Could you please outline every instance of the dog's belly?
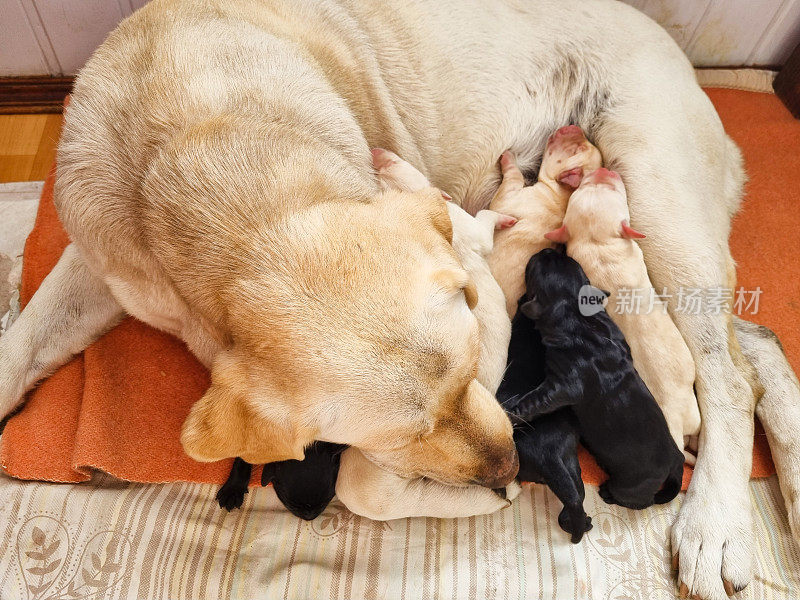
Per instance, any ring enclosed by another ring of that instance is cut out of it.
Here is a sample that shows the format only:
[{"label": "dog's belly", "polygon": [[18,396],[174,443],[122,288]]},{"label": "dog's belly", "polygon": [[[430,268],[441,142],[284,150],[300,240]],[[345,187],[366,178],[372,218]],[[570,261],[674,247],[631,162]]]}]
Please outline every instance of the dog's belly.
[{"label": "dog's belly", "polygon": [[[370,40],[381,77],[376,87],[385,86],[409,139],[393,139],[396,151],[423,171],[435,185],[451,193],[471,213],[486,207],[499,182],[498,157],[505,149],[513,150],[524,173],[535,173],[547,138],[557,127],[576,122],[592,135],[598,125],[599,115],[620,98],[646,91],[653,64],[688,69],[692,68],[666,32],[648,18],[623,3],[606,0],[573,1],[547,0],[486,3],[479,0],[419,0],[392,5],[390,19],[381,0],[365,3],[355,0],[342,0]],[[360,101],[347,90],[340,90],[351,104]],[[367,135],[368,143],[388,143]]]}]

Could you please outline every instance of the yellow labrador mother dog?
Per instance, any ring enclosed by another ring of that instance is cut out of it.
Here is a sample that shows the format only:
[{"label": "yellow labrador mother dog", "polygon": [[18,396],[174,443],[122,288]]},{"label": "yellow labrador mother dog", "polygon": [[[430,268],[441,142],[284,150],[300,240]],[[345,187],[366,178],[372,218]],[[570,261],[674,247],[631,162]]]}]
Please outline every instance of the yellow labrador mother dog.
[{"label": "yellow labrador mother dog", "polygon": [[[16,407],[27,389],[127,313],[179,336],[212,371],[213,386],[188,419],[184,439],[188,453],[205,460],[238,454],[254,462],[299,457],[312,438],[351,443],[377,463],[401,476],[427,475],[445,483],[503,485],[516,471],[509,424],[491,395],[474,380],[478,349],[476,325],[462,291],[470,284],[449,246],[449,222],[439,193],[381,193],[370,164],[370,147],[387,147],[407,160],[472,213],[487,205],[498,185],[497,157],[508,148],[531,177],[549,132],[572,122],[581,127],[628,184],[631,226],[649,232],[641,246],[652,282],[658,289],[733,287],[736,273],[727,244],[730,220],[741,200],[742,161],[682,52],[662,29],[634,9],[614,0],[408,0],[153,0],[111,34],[79,75],[65,119],[56,193],[57,208],[73,242],[17,322],[0,341],[0,417]],[[774,338],[725,314],[685,314],[669,308],[696,362],[697,396],[703,419],[696,470],[672,532],[673,551],[685,593],[716,600],[745,586],[752,575],[752,525],[748,490],[754,410],[758,396],[795,536],[800,532],[800,421],[797,384]]]}]

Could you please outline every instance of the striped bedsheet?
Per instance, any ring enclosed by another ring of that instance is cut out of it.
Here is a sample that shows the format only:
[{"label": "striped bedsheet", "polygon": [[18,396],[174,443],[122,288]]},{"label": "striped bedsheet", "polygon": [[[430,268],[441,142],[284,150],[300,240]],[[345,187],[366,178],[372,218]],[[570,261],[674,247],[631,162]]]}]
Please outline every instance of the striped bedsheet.
[{"label": "striped bedsheet", "polygon": [[[572,545],[556,523],[560,503],[544,486],[528,485],[513,506],[494,515],[456,520],[404,519],[381,523],[355,516],[336,501],[315,521],[303,522],[285,511],[270,488],[250,490],[242,510],[227,514],[214,503],[215,486],[196,484],[145,485],[123,482],[99,473],[90,484],[72,485],[23,482],[0,475],[0,600],[122,599],[207,600],[268,598],[303,599],[530,599],[657,600],[677,598],[669,566],[668,531],[683,495],[669,504],[637,512],[604,504],[593,486],[587,486],[586,510],[594,518],[594,528],[579,545]],[[755,518],[757,561],[755,580],[740,597],[762,600],[800,598],[800,555],[790,535],[775,477],[750,482]]]}]

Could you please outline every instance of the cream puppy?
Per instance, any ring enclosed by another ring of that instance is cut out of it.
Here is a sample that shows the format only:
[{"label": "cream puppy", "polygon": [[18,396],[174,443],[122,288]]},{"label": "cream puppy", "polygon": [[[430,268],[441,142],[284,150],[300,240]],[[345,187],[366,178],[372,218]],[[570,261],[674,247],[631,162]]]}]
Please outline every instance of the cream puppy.
[{"label": "cream puppy", "polygon": [[[646,236],[631,228],[625,186],[616,172],[601,168],[585,175],[578,189],[571,195],[562,227],[546,234],[547,240],[567,244],[567,253],[580,263],[593,285],[610,292],[607,309],[611,318],[621,329],[630,347],[635,367],[663,411],[671,434],[679,448],[685,448],[689,437],[699,433],[701,418],[693,388],[695,377],[695,364],[686,343],[668,313],[666,305],[656,294],[648,275],[642,252],[635,240]],[[620,304],[622,290],[628,290],[631,302]],[[684,452],[688,462],[694,463],[694,455]]]},{"label": "cream puppy", "polygon": [[516,218],[518,222],[513,228],[497,232],[489,262],[492,273],[505,294],[508,315],[512,318],[516,310],[518,300],[525,291],[524,276],[525,266],[532,255],[552,245],[542,236],[561,223],[570,194],[580,183],[583,173],[601,167],[602,159],[599,151],[586,138],[582,130],[576,126],[567,126],[559,129],[549,138],[545,149],[537,183],[532,186],[524,187],[524,177],[517,167],[513,156],[508,151],[502,155],[500,161],[503,178],[502,182],[490,205],[490,209]]}]

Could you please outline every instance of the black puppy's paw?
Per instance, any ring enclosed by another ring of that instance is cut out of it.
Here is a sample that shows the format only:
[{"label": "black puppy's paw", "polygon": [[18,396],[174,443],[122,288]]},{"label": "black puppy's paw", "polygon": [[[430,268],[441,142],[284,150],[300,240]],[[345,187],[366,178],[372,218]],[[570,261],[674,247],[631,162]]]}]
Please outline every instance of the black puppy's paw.
[{"label": "black puppy's paw", "polygon": [[584,533],[585,533],[589,531],[593,528],[592,520],[590,516],[586,515],[584,523]]},{"label": "black puppy's paw", "polygon": [[227,482],[221,486],[216,495],[216,499],[220,507],[228,511],[239,508],[241,507],[244,501],[244,497],[248,492],[247,487],[228,483]]},{"label": "black puppy's paw", "polygon": [[601,498],[608,504],[618,504],[614,497],[610,490],[609,490],[607,482],[600,485],[598,491]]},{"label": "black puppy's paw", "polygon": [[613,504],[633,510],[641,510],[649,507],[653,505],[654,501],[652,497],[636,498],[634,493],[629,490],[617,490],[620,496],[615,496],[610,490],[606,482],[599,487],[599,494],[604,501],[608,504]]},{"label": "black puppy's paw", "polygon": [[559,515],[558,520],[559,525],[563,530],[571,535],[571,541],[574,545],[580,542],[584,533],[592,529],[592,524],[591,517],[585,514],[580,506],[569,508],[564,508]]}]

